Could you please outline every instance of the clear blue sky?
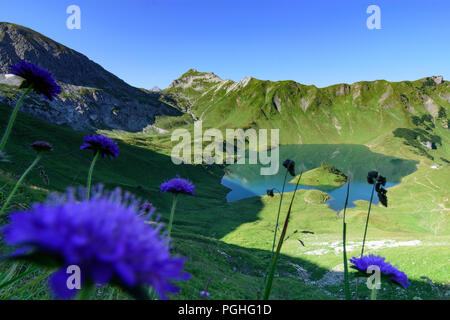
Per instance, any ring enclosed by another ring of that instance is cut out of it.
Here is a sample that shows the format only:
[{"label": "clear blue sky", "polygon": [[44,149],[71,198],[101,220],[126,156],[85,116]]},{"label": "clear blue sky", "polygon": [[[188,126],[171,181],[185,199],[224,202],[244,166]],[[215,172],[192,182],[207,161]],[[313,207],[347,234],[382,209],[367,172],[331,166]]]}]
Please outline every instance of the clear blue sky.
[{"label": "clear blue sky", "polygon": [[[432,75],[443,75],[445,79],[450,79],[450,0],[340,0],[289,1],[281,0],[119,0],[0,0],[0,20],[20,24],[31,28],[86,55],[130,84],[139,87],[150,88],[156,85],[163,88],[190,68],[215,73],[225,79],[239,80],[246,76],[270,80],[292,80],[321,87],[343,82],[350,83],[362,80],[386,79],[391,81],[412,80]],[[66,8],[73,3],[81,8],[81,30],[67,30],[66,25]],[[370,30],[365,26],[368,15],[365,10],[371,3],[381,7],[381,30]]]}]

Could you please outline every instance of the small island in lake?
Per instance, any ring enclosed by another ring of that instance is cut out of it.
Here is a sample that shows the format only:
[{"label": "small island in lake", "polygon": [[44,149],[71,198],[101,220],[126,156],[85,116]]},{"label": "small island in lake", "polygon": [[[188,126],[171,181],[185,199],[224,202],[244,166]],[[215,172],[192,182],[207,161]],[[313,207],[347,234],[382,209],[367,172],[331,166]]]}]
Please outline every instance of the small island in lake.
[{"label": "small island in lake", "polygon": [[[301,179],[300,184],[310,186],[326,186],[339,187],[343,185],[347,182],[347,176],[335,167],[324,162],[322,162],[321,166],[317,168],[304,172]],[[290,183],[297,183],[298,176],[290,181]]]}]

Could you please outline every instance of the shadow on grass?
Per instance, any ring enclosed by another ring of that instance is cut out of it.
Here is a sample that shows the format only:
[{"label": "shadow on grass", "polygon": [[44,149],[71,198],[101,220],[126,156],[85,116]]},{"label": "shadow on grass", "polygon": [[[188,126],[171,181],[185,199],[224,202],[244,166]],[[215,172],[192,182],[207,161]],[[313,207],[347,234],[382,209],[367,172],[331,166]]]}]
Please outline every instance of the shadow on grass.
[{"label": "shadow on grass", "polygon": [[[188,257],[186,267],[192,275],[192,279],[185,283],[180,282],[181,294],[171,297],[175,299],[201,299],[199,292],[203,290],[206,282],[211,275],[213,277],[209,287],[212,299],[256,299],[261,297],[264,286],[264,277],[271,258],[271,252],[267,250],[254,249],[241,247],[196,234],[181,231],[175,233],[174,250],[181,255]],[[301,258],[293,257],[282,254],[276,270],[271,299],[287,299],[292,300],[315,299],[344,299],[343,284],[343,272],[335,269],[328,270]],[[377,298],[381,299],[449,299],[445,295],[450,287],[445,285],[430,284],[426,281],[411,280],[411,286],[405,290],[384,282]],[[359,281],[359,299],[366,299],[371,295],[364,279]],[[351,275],[351,290],[355,291],[355,278]]]}]

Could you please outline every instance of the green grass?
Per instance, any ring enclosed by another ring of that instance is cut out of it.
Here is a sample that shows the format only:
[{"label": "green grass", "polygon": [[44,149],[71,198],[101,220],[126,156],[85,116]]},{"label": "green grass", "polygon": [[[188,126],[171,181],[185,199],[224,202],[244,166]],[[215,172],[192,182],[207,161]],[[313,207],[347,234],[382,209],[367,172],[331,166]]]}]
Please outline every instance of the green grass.
[{"label": "green grass", "polygon": [[[333,166],[331,165],[327,165],[324,161],[320,167],[310,170],[309,170],[302,174],[302,185],[315,186],[322,186],[339,187],[346,183],[347,179],[345,175]],[[296,183],[297,177],[296,177],[289,182],[291,183]]]},{"label": "green grass", "polygon": [[[199,292],[203,290],[209,275],[214,275],[210,287],[213,298],[234,299],[253,299],[258,289],[263,286],[261,275],[265,272],[268,254],[265,250],[255,250],[225,243],[218,238],[237,226],[228,216],[233,212],[218,212],[227,205],[224,198],[228,189],[219,184],[224,170],[217,166],[173,166],[168,156],[151,150],[125,144],[119,141],[121,155],[114,161],[102,160],[98,162],[94,174],[94,183],[103,182],[109,190],[117,186],[130,191],[154,204],[161,215],[161,221],[167,223],[172,196],[160,193],[158,186],[161,182],[178,174],[193,181],[196,186],[196,197],[185,197],[180,200],[177,210],[173,232],[175,253],[188,257],[186,268],[193,276],[192,280],[180,283],[181,293],[171,298],[175,299],[200,299]],[[63,191],[69,186],[84,186],[92,153],[79,150],[84,133],[41,121],[24,113],[20,113],[6,149],[11,162],[1,163],[0,182],[3,187],[0,195],[4,198],[12,187],[16,179],[33,158],[35,154],[28,145],[36,140],[46,140],[53,144],[55,151],[45,156],[41,163],[50,180],[48,186],[40,175],[39,170],[33,170],[27,178],[10,207],[8,211],[27,208],[35,201],[43,201],[49,191]],[[280,276],[280,280],[274,287],[273,298],[284,299],[289,298],[293,294],[300,299],[325,298],[329,297],[316,288],[307,285],[290,274]],[[45,299],[50,297],[45,279],[11,297],[15,299]],[[0,298],[8,298],[13,291],[20,288],[41,275],[41,270],[17,283],[14,288],[0,290]],[[0,104],[0,125],[4,126],[9,114],[9,108]],[[0,272],[4,272],[9,269],[10,263],[1,263]],[[104,288],[99,298],[107,297],[110,292],[109,288]],[[228,220],[226,224],[218,222],[217,217]],[[295,290],[285,284],[295,282]],[[10,249],[0,245],[1,253]],[[16,274],[28,267],[25,266],[18,269]],[[4,216],[2,224],[8,219]],[[128,298],[122,294],[119,298]]]}]

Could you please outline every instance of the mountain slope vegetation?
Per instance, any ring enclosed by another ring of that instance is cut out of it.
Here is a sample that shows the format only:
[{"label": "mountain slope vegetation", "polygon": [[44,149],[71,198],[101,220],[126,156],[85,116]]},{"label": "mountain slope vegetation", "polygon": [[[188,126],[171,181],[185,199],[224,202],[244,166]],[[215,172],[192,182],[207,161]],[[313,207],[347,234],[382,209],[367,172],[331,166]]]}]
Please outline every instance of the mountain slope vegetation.
[{"label": "mountain slope vegetation", "polygon": [[[153,203],[162,223],[168,222],[172,196],[161,193],[158,187],[163,181],[179,175],[192,181],[196,186],[195,196],[179,199],[173,231],[174,252],[187,258],[186,268],[193,278],[179,284],[181,292],[172,299],[197,299],[211,276],[209,291],[213,299],[259,299],[270,258],[280,196],[257,196],[232,202],[225,201],[229,189],[220,183],[227,170],[226,165],[174,165],[169,157],[172,149],[171,132],[180,127],[192,132],[194,123],[202,119],[204,128],[279,129],[281,145],[317,145],[361,145],[359,170],[366,171],[365,155],[368,151],[388,156],[391,160],[406,159],[417,170],[411,170],[388,192],[389,206],[373,205],[368,236],[367,253],[381,254],[408,274],[413,286],[405,291],[389,287],[379,294],[381,299],[447,299],[450,295],[446,253],[450,242],[449,196],[450,154],[449,114],[450,110],[450,83],[439,77],[429,77],[414,81],[390,82],[384,80],[366,81],[320,88],[291,81],[268,81],[247,77],[240,81],[224,80],[214,74],[191,69],[161,92],[133,88],[84,56],[27,28],[7,23],[0,23],[0,72],[7,73],[9,65],[25,57],[52,71],[65,91],[53,104],[32,95],[25,100],[6,149],[9,161],[0,164],[0,198],[4,199],[18,177],[33,159],[34,153],[28,145],[37,140],[47,140],[55,147],[30,174],[12,202],[8,212],[27,208],[34,202],[43,201],[48,193],[85,185],[92,153],[79,150],[84,135],[94,131],[116,139],[120,148],[120,156],[112,161],[101,159],[96,165],[93,184],[102,183],[109,189],[119,187]],[[342,213],[331,210],[325,202],[330,195],[316,190],[300,190],[295,199],[290,223],[276,274],[271,299],[342,299]],[[349,256],[358,255],[369,205],[367,201],[356,201],[355,207],[347,210]],[[5,75],[0,75],[0,128],[4,128],[20,91]],[[0,289],[0,298],[49,299],[47,284],[44,279],[13,297],[8,290]],[[101,289],[97,299],[128,297],[107,287]],[[73,77],[65,64],[66,58],[77,65]],[[369,296],[368,289],[360,282],[360,296]],[[281,209],[283,220],[288,204],[286,200]],[[0,269],[2,273],[9,265],[2,264]],[[2,225],[8,221],[6,217],[0,217]],[[290,199],[293,193],[285,193],[286,199]],[[0,251],[8,250],[0,243]],[[322,154],[314,154],[315,161]],[[40,271],[29,275],[36,277]]]}]

